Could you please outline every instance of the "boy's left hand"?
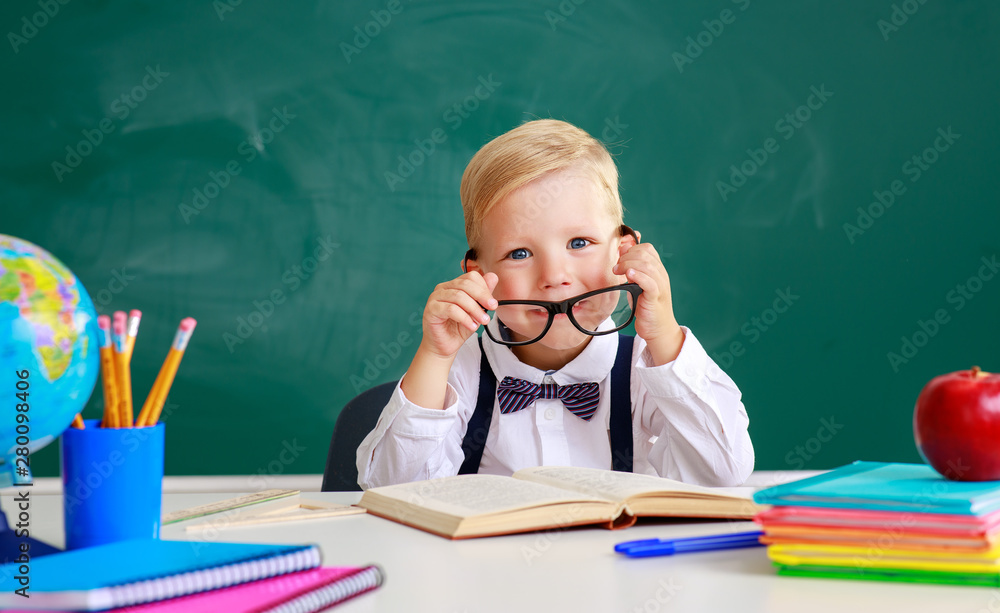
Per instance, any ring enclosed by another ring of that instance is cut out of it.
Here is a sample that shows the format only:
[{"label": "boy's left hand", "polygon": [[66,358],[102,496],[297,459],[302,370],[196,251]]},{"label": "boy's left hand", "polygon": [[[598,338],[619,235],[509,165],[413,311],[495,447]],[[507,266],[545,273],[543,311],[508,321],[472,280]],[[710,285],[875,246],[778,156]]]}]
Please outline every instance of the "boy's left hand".
[{"label": "boy's left hand", "polygon": [[628,281],[637,283],[643,290],[636,306],[635,330],[647,343],[655,365],[662,365],[674,360],[680,351],[684,338],[684,334],[674,317],[669,277],[659,255],[650,243],[631,244],[630,240],[628,244],[622,244],[619,249],[619,260],[612,270],[615,275],[625,275]]}]

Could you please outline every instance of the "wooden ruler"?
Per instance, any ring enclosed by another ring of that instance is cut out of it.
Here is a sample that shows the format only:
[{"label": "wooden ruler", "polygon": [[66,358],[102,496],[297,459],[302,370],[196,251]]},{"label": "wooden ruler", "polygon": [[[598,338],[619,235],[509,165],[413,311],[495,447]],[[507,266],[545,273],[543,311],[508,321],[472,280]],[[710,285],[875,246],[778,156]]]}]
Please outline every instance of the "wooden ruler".
[{"label": "wooden ruler", "polygon": [[199,517],[210,515],[256,504],[294,496],[300,494],[299,490],[270,489],[217,502],[198,506],[165,514],[161,517],[161,525],[165,525]]},{"label": "wooden ruler", "polygon": [[237,511],[235,515],[231,515],[216,517],[204,522],[188,525],[186,531],[222,530],[227,528],[272,523],[323,518],[366,513],[364,508],[339,504],[308,500],[289,499],[285,505],[279,506],[275,505],[269,510],[259,512],[255,510]]}]

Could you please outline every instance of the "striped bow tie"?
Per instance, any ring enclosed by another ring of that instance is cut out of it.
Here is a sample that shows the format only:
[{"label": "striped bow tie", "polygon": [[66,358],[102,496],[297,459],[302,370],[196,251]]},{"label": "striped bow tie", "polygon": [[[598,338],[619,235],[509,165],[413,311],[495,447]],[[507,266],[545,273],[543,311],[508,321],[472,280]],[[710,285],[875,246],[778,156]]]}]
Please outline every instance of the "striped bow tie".
[{"label": "striped bow tie", "polygon": [[559,398],[570,412],[587,421],[592,418],[598,406],[600,393],[599,384],[595,382],[581,383],[560,386],[556,384],[536,384],[506,375],[498,386],[497,391],[501,414],[509,414],[523,409],[529,406],[539,397],[547,399]]}]

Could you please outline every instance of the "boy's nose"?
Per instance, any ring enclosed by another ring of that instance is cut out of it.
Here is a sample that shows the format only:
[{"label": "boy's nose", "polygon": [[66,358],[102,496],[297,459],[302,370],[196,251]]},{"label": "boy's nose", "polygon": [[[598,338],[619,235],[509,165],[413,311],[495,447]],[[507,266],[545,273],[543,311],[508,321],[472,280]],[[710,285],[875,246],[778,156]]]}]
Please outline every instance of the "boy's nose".
[{"label": "boy's nose", "polygon": [[549,257],[542,260],[539,278],[539,286],[541,290],[564,286],[572,285],[573,277],[568,263],[561,258],[555,257]]}]

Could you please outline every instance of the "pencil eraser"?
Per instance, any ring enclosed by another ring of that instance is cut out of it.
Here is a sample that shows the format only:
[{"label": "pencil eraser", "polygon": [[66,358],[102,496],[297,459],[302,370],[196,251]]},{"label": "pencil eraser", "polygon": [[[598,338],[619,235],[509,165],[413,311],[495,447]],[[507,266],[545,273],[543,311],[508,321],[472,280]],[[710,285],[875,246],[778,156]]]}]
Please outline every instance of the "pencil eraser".
[{"label": "pencil eraser", "polygon": [[104,330],[109,330],[111,326],[111,318],[107,315],[99,315],[98,318],[98,323],[99,329]]},{"label": "pencil eraser", "polygon": [[124,311],[115,311],[113,320],[116,324],[119,321],[126,322],[127,317]]},{"label": "pencil eraser", "polygon": [[194,329],[197,323],[195,319],[191,317],[188,317],[183,319],[180,323],[179,329],[183,331],[188,332]]},{"label": "pencil eraser", "polygon": [[129,318],[141,318],[141,311],[137,309],[134,309],[129,312]]},{"label": "pencil eraser", "polygon": [[125,330],[126,326],[124,321],[116,317],[113,323],[113,333],[116,335],[125,335]]}]

